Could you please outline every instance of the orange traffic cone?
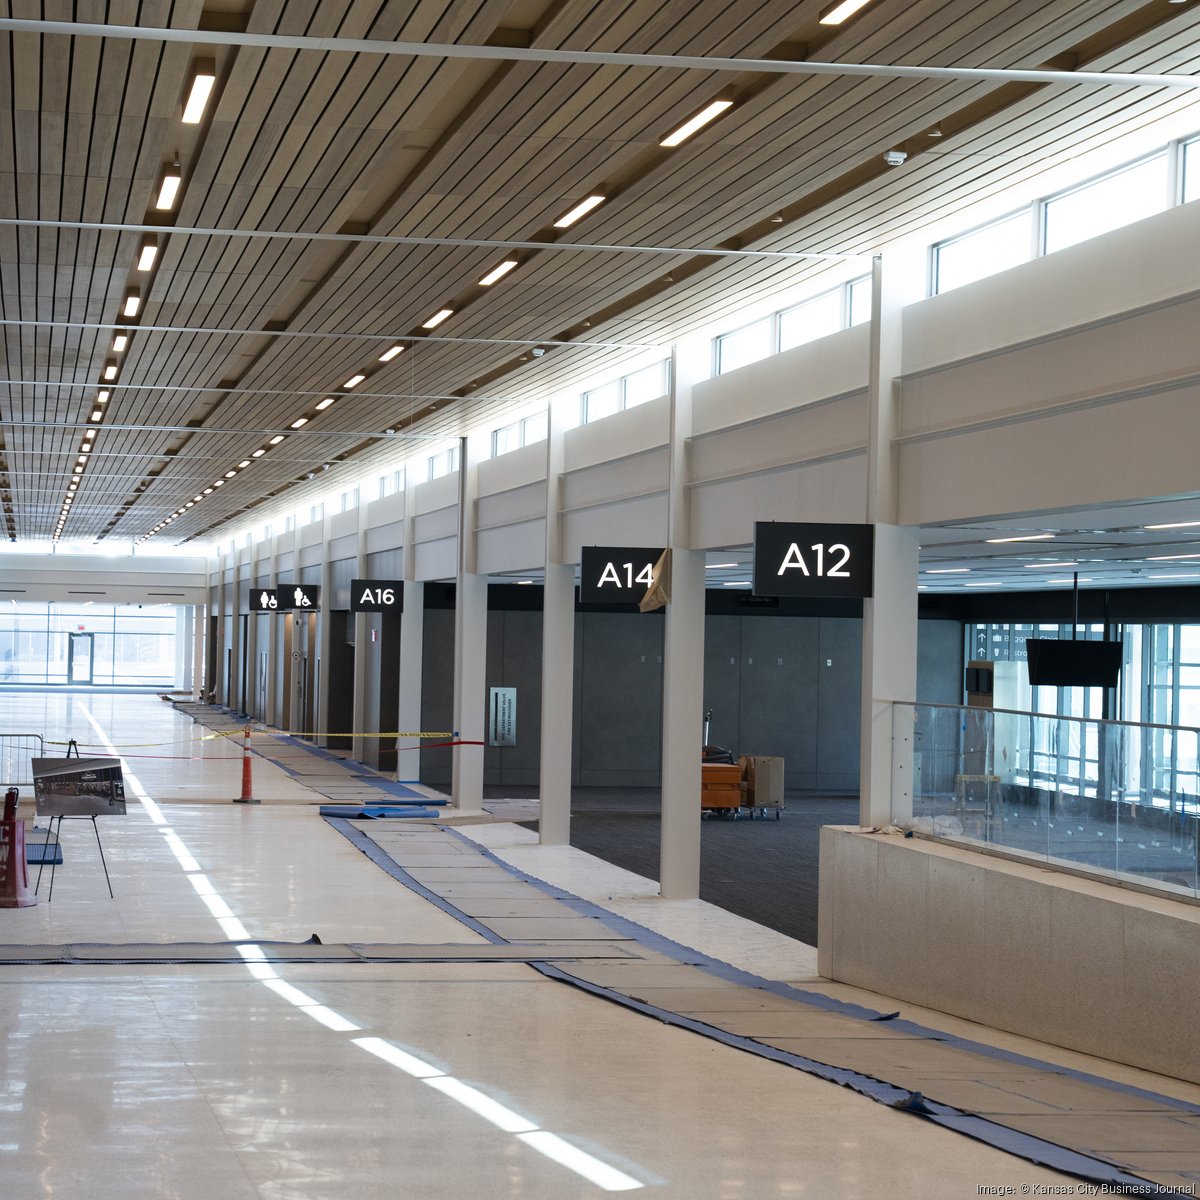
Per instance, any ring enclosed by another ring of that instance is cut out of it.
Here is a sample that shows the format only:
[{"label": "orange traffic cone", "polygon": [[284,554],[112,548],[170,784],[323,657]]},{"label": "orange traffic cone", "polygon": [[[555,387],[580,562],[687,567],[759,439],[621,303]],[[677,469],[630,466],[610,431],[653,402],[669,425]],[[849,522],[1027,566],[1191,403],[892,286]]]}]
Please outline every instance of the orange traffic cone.
[{"label": "orange traffic cone", "polygon": [[234,803],[256,804],[260,802],[253,797],[252,790],[251,727],[247,724],[244,728],[244,740],[242,764],[242,795]]},{"label": "orange traffic cone", "polygon": [[24,820],[16,817],[18,790],[11,787],[5,797],[4,817],[0,822],[0,907],[11,908],[34,906],[38,901],[29,888],[24,836],[25,828]]}]

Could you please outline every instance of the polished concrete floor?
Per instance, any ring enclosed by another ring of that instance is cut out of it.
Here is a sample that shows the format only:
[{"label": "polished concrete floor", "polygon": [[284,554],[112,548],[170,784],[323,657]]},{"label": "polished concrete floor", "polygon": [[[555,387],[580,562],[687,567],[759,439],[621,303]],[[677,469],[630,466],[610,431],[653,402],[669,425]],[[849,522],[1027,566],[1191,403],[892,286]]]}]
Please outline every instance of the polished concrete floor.
[{"label": "polished concrete floor", "polygon": [[[318,794],[284,770],[255,759],[256,806],[233,805],[241,780],[240,749],[152,696],[0,694],[0,732],[40,731],[56,756],[70,737],[92,753],[119,752],[125,759],[129,814],[99,822],[116,898],[110,899],[88,822],[68,824],[51,903],[0,911],[0,944],[248,942],[244,964],[0,965],[0,1195],[7,1200],[186,1200],[524,1197],[555,1200],[626,1190],[685,1200],[976,1196],[981,1188],[1071,1185],[1071,1180],[789,1068],[634,1013],[511,962],[273,963],[256,942],[476,944],[486,960],[483,939],[385,874],[317,815]],[[812,978],[812,950],[703,903],[658,901],[647,882],[569,848],[539,847],[528,832],[502,822],[464,829],[516,865],[724,960],[782,981]]]}]

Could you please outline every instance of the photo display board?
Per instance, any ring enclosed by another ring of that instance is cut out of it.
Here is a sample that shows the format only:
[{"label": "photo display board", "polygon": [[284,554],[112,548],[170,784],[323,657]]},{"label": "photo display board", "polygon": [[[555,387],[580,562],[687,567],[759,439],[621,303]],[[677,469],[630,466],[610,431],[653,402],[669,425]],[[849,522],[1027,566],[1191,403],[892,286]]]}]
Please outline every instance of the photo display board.
[{"label": "photo display board", "polygon": [[124,815],[126,808],[120,759],[110,757],[70,758],[35,758],[31,760],[35,798],[35,811],[38,817]]},{"label": "photo display board", "polygon": [[654,567],[663,553],[663,548],[584,546],[581,552],[580,586],[579,599],[581,604],[623,604],[638,605],[653,582],[652,575]]},{"label": "photo display board", "polygon": [[872,596],[873,586],[874,526],[867,524],[756,522],[754,539],[753,593],[759,596],[822,598],[859,598]]}]

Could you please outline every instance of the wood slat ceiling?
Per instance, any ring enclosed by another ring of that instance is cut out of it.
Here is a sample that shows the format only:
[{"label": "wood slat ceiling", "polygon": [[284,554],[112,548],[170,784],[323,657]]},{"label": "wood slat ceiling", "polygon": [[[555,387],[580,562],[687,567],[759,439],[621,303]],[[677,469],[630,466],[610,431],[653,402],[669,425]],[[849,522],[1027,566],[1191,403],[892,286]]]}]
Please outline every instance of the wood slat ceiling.
[{"label": "wood slat ceiling", "polygon": [[[1193,73],[1197,66],[1195,9],[1158,0],[1086,0],[1073,4],[878,0],[838,30],[818,25],[822,1],[473,0],[469,2],[116,0],[77,5],[19,0],[0,6],[2,17],[67,22],[52,34],[0,30],[0,218],[159,227],[160,260],[149,277],[135,271],[140,231],[0,224],[0,294],[5,370],[0,388],[0,493],[8,536],[21,541],[52,536],[89,426],[96,431],[63,537],[137,540],[208,487],[212,491],[156,536],[170,542],[212,535],[294,489],[298,498],[411,453],[413,443],[385,429],[453,438],[478,422],[629,361],[636,349],[595,343],[666,343],[719,318],[736,325],[739,309],[768,290],[847,274],[827,263],[553,249],[554,242],[868,253],[887,241],[1194,101],[1190,94],[1160,90],[405,57],[309,48],[130,39],[72,31],[72,20],[165,29],[691,55],[1012,68],[1040,67]],[[476,285],[504,250],[354,241],[376,235],[536,241],[547,248],[516,252],[522,266],[491,290]],[[179,109],[193,59],[216,59],[218,92],[202,125],[183,126]],[[732,114],[673,152],[658,147],[659,138],[718,95],[737,99]],[[163,165],[178,158],[185,184],[176,213],[159,216],[151,207]],[[143,301],[123,355],[110,349],[123,298],[135,286]],[[552,230],[554,218],[595,189],[609,201],[569,232]],[[342,240],[234,237],[230,231],[348,235]],[[536,358],[503,342],[578,341]],[[107,404],[96,404],[107,359],[121,361]],[[881,152],[901,145],[911,157],[903,172],[883,167]],[[456,315],[426,338],[420,323],[445,305]],[[287,439],[223,480],[277,431]],[[403,337],[410,349],[385,366],[377,355]],[[364,367],[369,379],[347,396],[341,384]],[[326,393],[340,398],[322,414],[313,405]]]}]

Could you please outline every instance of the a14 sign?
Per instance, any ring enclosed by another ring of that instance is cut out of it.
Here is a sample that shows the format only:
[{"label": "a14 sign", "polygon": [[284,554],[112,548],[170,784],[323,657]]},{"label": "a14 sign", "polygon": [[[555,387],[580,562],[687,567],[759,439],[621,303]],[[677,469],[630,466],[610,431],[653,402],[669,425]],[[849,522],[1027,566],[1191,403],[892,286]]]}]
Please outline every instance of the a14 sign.
[{"label": "a14 sign", "polygon": [[580,603],[607,604],[617,603],[638,604],[652,584],[653,568],[663,553],[662,548],[584,546],[581,552],[580,585]]},{"label": "a14 sign", "polygon": [[873,526],[852,524],[757,522],[755,526],[753,592],[761,596],[852,598],[867,597],[872,595],[874,535]]}]

